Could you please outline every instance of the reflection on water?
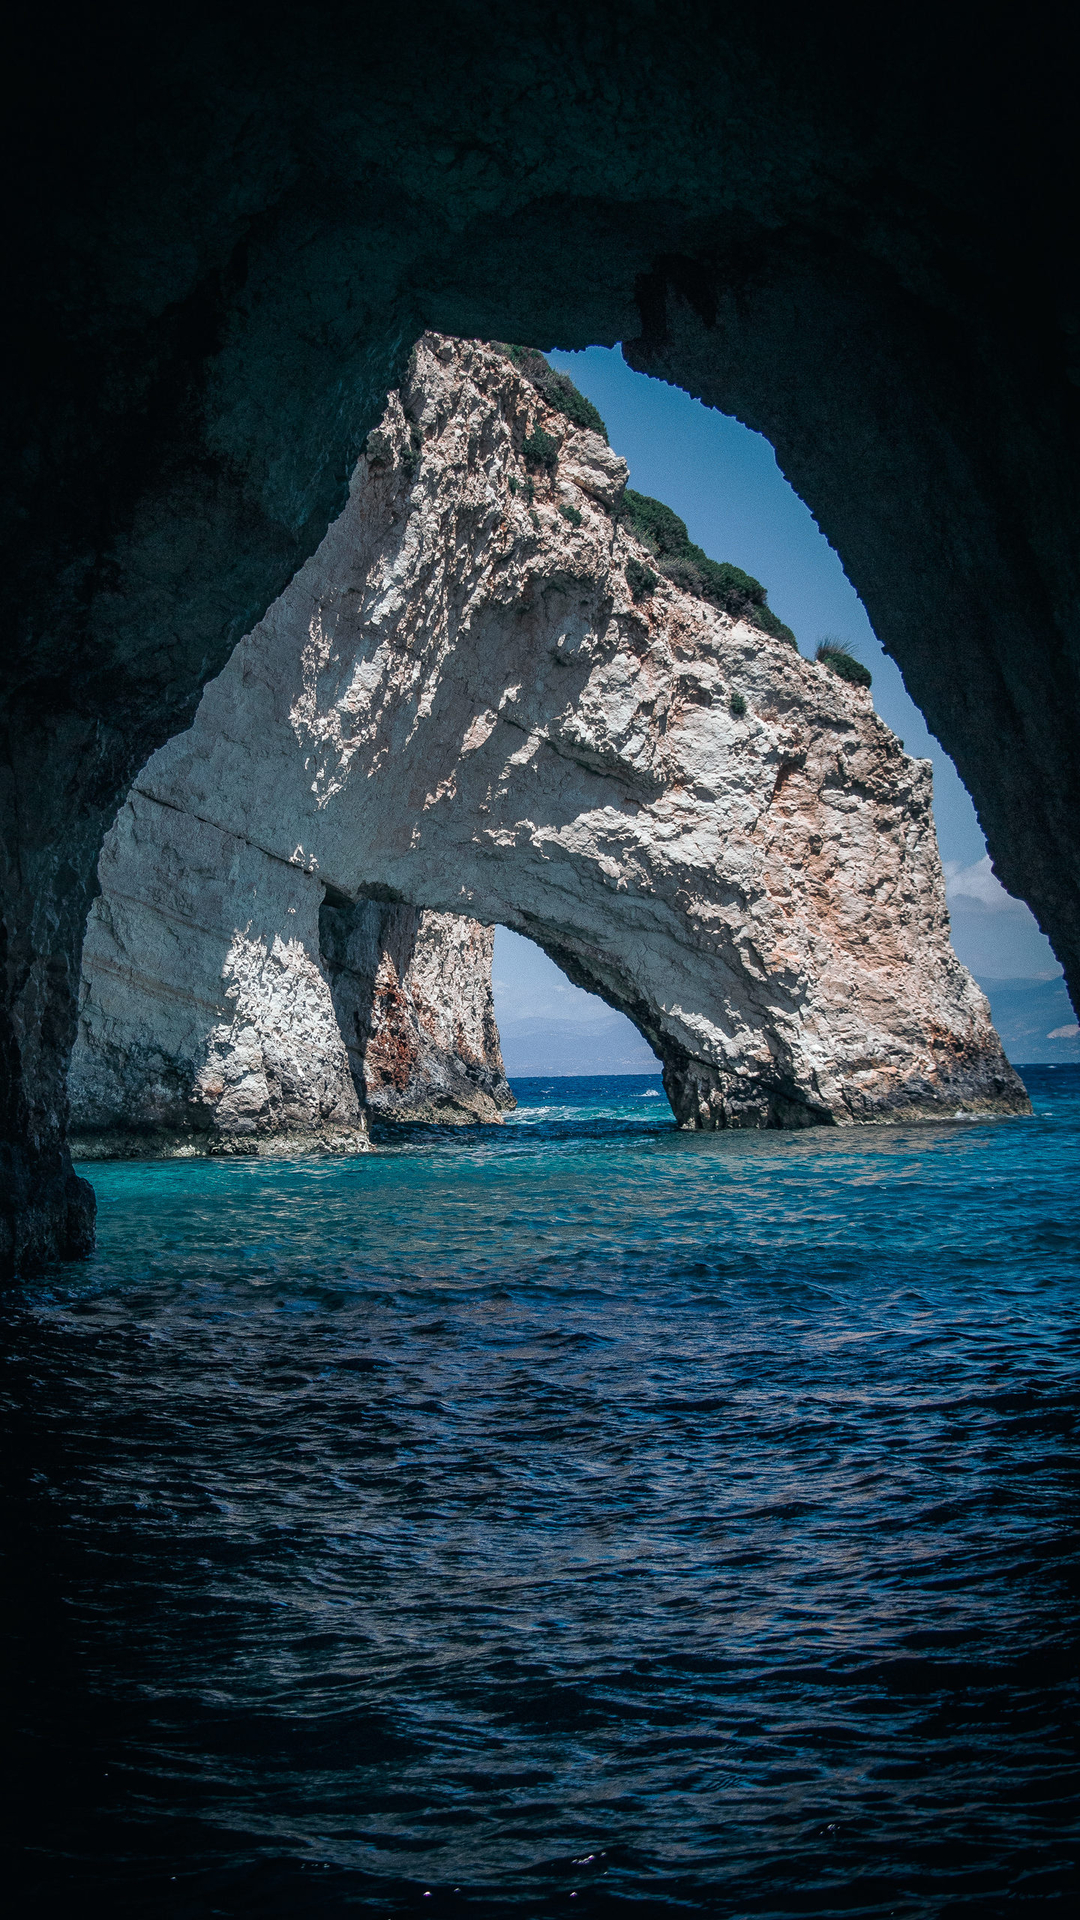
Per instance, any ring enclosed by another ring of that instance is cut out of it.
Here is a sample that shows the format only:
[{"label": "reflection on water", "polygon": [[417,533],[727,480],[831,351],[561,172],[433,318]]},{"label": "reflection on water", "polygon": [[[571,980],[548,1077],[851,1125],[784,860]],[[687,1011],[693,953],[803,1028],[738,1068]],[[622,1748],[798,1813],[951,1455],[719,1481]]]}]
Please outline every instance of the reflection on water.
[{"label": "reflection on water", "polygon": [[1031,1070],[1036,1119],[898,1130],[700,1137],[675,1133],[655,1079],[517,1083],[520,1108],[501,1131],[397,1134],[375,1155],[348,1162],[154,1163],[95,1168],[102,1236],[96,1259],[28,1286],[6,1303],[7,1594],[15,1625],[14,1812],[26,1914],[318,1916],[401,1913],[1010,1916],[1062,1911],[1075,1875],[1079,1069]]}]

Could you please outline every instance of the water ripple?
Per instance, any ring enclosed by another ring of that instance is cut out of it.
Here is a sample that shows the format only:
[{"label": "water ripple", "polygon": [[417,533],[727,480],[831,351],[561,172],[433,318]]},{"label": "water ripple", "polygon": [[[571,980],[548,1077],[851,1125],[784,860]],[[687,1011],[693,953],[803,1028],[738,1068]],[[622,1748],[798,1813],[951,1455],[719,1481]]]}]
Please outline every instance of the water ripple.
[{"label": "water ripple", "polygon": [[449,1914],[1010,1916],[1062,1911],[1076,1885],[1080,1069],[1031,1070],[1035,1120],[805,1135],[680,1136],[651,1080],[527,1083],[506,1129],[456,1135],[418,1129],[359,1162],[152,1163],[96,1168],[102,1243],[92,1263],[58,1271],[7,1302],[4,1404],[16,1767],[7,1797],[23,1859],[21,1912],[197,1917]]}]

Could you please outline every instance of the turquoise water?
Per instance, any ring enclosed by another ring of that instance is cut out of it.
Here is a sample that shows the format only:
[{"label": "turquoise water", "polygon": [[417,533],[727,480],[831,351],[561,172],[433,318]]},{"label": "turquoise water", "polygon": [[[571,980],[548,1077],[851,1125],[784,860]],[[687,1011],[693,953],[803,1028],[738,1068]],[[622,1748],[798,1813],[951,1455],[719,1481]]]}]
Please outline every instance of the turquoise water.
[{"label": "turquoise water", "polygon": [[518,1082],[519,1110],[502,1130],[403,1134],[359,1161],[96,1165],[101,1240],[94,1260],[29,1285],[5,1302],[6,1535],[15,1645],[13,1778],[6,1797],[21,1852],[19,1912],[165,1916],[528,1915],[1012,1916],[1064,1911],[1077,1886],[1077,1413],[1080,1402],[1080,1068],[1026,1070],[1035,1119],[897,1130],[695,1136],[676,1133],[657,1079]]}]

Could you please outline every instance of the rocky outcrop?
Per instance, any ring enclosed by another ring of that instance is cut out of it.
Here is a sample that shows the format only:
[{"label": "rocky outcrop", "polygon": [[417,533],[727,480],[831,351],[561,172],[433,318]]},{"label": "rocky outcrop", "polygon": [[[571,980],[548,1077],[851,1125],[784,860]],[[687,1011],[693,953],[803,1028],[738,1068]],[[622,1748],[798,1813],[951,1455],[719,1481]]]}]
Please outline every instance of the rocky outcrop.
[{"label": "rocky outcrop", "polygon": [[135,792],[106,840],[100,865],[102,891],[88,918],[78,1030],[69,1079],[74,1151],[83,1156],[363,1149],[367,1133],[318,955],[317,928],[322,891],[313,880],[219,829]]},{"label": "rocky outcrop", "polygon": [[254,32],[235,10],[87,11],[66,21],[59,58],[52,15],[27,13],[6,51],[11,368],[0,728],[0,1266],[27,1265],[88,1245],[93,1201],[66,1159],[64,1075],[74,1031],[80,941],[102,839],[138,768],[192,716],[202,688],[320,540],[343,501],[358,451],[423,326],[575,346],[623,339],[629,357],[761,429],[836,549],[914,696],[971,788],[999,875],[1031,904],[1080,993],[1079,714],[1075,541],[1078,484],[1077,304],[1060,245],[1073,220],[1072,13],[1051,6],[1024,32],[973,32],[965,14],[843,7],[562,6],[376,9],[364,17],[316,2]]},{"label": "rocky outcrop", "polygon": [[319,924],[321,958],[329,977],[334,1009],[366,1114],[383,1121],[449,1124],[498,1122],[516,1103],[505,1078],[492,997],[493,929],[461,917],[362,900],[354,905],[331,894],[321,909]]},{"label": "rocky outcrop", "polygon": [[[753,620],[768,618],[763,596],[735,618],[717,603],[702,555],[688,593],[649,536],[648,504],[624,510],[625,466],[596,431],[576,425],[502,350],[428,335],[357,469],[349,505],[314,557],[207,691],[194,726],[143,771],[129,813],[135,828],[146,815],[259,852],[285,888],[328,889],[323,938],[345,1033],[407,1091],[411,1068],[366,1023],[372,976],[390,1006],[401,989],[400,930],[384,935],[384,961],[374,964],[366,900],[517,928],[541,944],[572,978],[630,1016],[661,1058],[669,1097],[682,1126],[796,1126],[1025,1109],[1027,1099],[992,1030],[986,1001],[953,953],[932,818],[929,764],[908,759],[860,686],[847,684]],[[258,905],[226,906],[220,925],[245,925],[234,966],[263,968],[284,923],[273,887]],[[104,877],[105,900],[137,890],[120,864]],[[426,948],[425,981],[446,951],[441,935]]]},{"label": "rocky outcrop", "polygon": [[[78,1030],[69,1080],[73,1148],[83,1158],[365,1151],[369,1117],[447,1122],[496,1119],[514,1102],[504,1079],[491,996],[491,931],[467,922],[374,902],[330,904],[318,876],[141,789],[133,793],[106,841],[100,865],[101,893],[91,912],[85,941]],[[175,749],[166,747],[146,769],[146,780],[165,790]]]}]

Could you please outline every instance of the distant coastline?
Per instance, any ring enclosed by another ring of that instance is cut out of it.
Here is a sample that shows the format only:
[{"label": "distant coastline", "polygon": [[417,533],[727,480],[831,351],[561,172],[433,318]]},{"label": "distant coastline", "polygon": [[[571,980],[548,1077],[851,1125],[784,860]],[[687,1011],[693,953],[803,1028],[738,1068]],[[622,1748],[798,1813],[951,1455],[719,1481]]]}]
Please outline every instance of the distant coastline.
[{"label": "distant coastline", "polygon": [[[624,1015],[601,1009],[595,1018],[512,1017],[498,1023],[507,1078],[616,1076],[660,1073],[660,1063]],[[1080,1033],[1062,977],[1053,980],[980,978],[978,983],[990,1002],[993,1020],[1011,1063],[1018,1068],[1027,1065],[1080,1064]]]}]

